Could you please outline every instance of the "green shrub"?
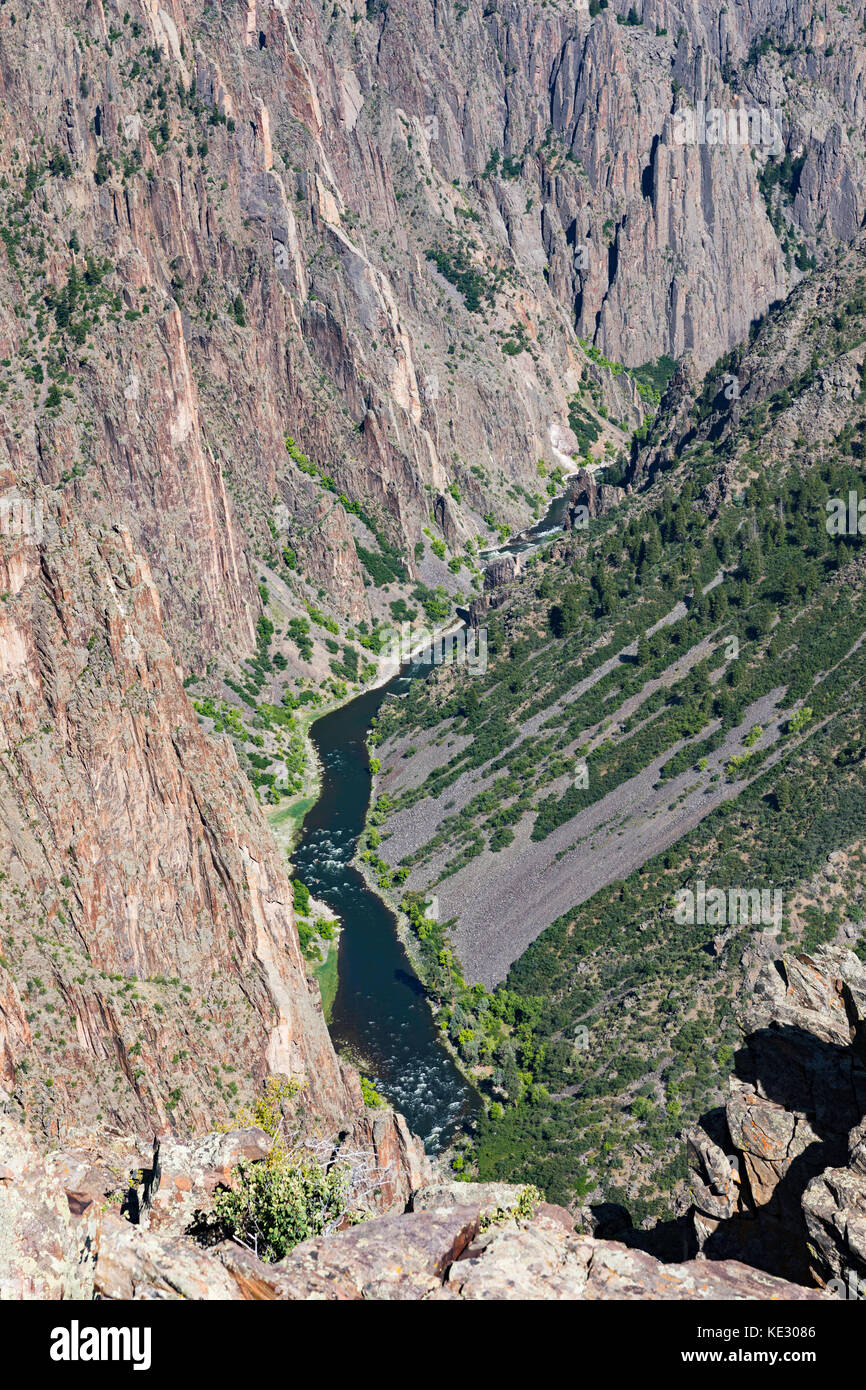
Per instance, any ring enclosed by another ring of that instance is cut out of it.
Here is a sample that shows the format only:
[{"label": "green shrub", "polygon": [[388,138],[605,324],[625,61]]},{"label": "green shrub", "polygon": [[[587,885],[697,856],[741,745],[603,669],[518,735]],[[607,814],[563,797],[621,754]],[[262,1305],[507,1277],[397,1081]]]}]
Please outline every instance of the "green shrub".
[{"label": "green shrub", "polygon": [[377,1090],[372,1082],[366,1077],[361,1074],[360,1078],[363,1097],[365,1105],[375,1108],[385,1108],[387,1103]]},{"label": "green shrub", "polygon": [[361,1205],[370,1194],[378,1190],[384,1173],[371,1164],[365,1151],[341,1148],[338,1161],[332,1161],[333,1145],[327,1141],[301,1139],[299,1132],[288,1133],[285,1112],[301,1088],[297,1082],[280,1082],[272,1077],[253,1108],[243,1108],[236,1117],[238,1125],[257,1125],[274,1140],[266,1160],[241,1164],[233,1171],[231,1188],[217,1189],[211,1213],[197,1212],[192,1230],[206,1245],[229,1238],[250,1249],[266,1263],[281,1260],[298,1242],[364,1221],[369,1213]]},{"label": "green shrub", "polygon": [[232,1189],[224,1189],[215,1193],[213,1215],[223,1235],[251,1248],[265,1263],[280,1260],[298,1243],[331,1230],[347,1217],[353,1222],[363,1218],[360,1213],[346,1212],[350,1183],[349,1166],[336,1164],[324,1169],[312,1154],[301,1153],[279,1155],[276,1160],[240,1165],[236,1171],[236,1186]]}]

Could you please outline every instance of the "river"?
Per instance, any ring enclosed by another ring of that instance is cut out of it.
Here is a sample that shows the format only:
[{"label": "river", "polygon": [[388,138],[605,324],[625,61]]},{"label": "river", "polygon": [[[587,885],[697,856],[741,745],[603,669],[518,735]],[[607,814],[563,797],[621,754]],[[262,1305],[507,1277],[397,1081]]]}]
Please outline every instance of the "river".
[{"label": "river", "polygon": [[[300,837],[292,852],[293,872],[343,923],[339,946],[339,981],[329,1027],[337,1050],[349,1053],[393,1106],[404,1115],[411,1130],[421,1136],[430,1152],[439,1151],[479,1110],[481,1101],[440,1041],[428,1003],[399,938],[394,914],[352,864],[372,793],[367,737],[373,718],[388,695],[404,692],[410,681],[428,672],[429,666],[415,661],[384,685],[364,693],[313,723],[310,732],[322,769],[320,796],[305,817]],[[519,553],[540,544],[544,538],[561,529],[566,506],[562,497],[553,500],[543,520],[496,553]]]},{"label": "river", "polygon": [[351,863],[367,812],[371,790],[367,736],[373,718],[387,695],[405,690],[409,680],[427,668],[416,665],[378,689],[371,690],[314,722],[310,731],[322,768],[320,797],[305,817],[300,838],[292,853],[293,873],[338,916],[344,927],[339,942],[339,982],[329,1028],[338,1051],[348,1051],[391,1104],[404,1115],[411,1130],[421,1136],[430,1152],[438,1151],[477,1111],[481,1102],[441,1044],[428,1003],[399,938],[394,914]]}]

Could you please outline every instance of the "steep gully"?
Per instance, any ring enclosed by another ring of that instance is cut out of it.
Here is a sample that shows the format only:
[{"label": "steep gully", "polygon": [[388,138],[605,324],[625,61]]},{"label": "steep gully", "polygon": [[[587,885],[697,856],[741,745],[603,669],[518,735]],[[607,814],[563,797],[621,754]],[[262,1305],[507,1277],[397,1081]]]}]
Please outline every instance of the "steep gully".
[{"label": "steep gully", "polygon": [[[398,936],[395,914],[370,886],[352,862],[367,812],[371,786],[366,738],[372,720],[386,698],[405,692],[410,681],[429,672],[429,664],[420,658],[409,663],[385,684],[366,692],[316,721],[309,730],[322,768],[320,795],[304,819],[301,835],[292,853],[293,872],[345,923],[339,946],[339,983],[329,1027],[337,1050],[350,1052],[431,1151],[439,1150],[478,1109],[479,1099],[441,1043],[424,992]],[[567,504],[566,497],[555,497],[542,520],[493,554],[526,552],[560,529]]]}]

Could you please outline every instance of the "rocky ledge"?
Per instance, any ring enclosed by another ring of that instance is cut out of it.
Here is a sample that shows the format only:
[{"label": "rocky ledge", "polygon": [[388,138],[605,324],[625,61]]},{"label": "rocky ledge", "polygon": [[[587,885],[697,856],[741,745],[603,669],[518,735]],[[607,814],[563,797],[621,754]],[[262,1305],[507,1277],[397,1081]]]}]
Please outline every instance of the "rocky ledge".
[{"label": "rocky ledge", "polygon": [[529,1215],[520,1188],[494,1184],[429,1185],[415,1194],[411,1211],[381,1216],[333,1236],[307,1240],[280,1263],[265,1264],[246,1248],[227,1242],[205,1249],[174,1229],[177,1215],[200,1193],[227,1179],[231,1162],[265,1156],[266,1136],[256,1129],[209,1137],[193,1171],[174,1172],[156,1200],[151,1225],[133,1224],[122,1216],[118,1206],[64,1185],[84,1176],[90,1189],[111,1183],[114,1173],[92,1169],[85,1175],[42,1156],[20,1126],[5,1121],[0,1132],[0,1298],[261,1300],[306,1299],[747,1299],[824,1297],[819,1291],[798,1287],[734,1261],[699,1260],[666,1265],[644,1252],[575,1232],[573,1217],[562,1208],[540,1202]]},{"label": "rocky ledge", "polygon": [[[290,1299],[628,1299],[673,1300],[831,1298],[833,1280],[866,1275],[866,970],[852,952],[834,946],[766,964],[751,987],[745,1043],[737,1058],[728,1104],[688,1136],[694,1206],[687,1218],[649,1232],[621,1231],[622,1239],[600,1239],[601,1225],[590,1213],[573,1214],[513,1185],[431,1181],[430,1169],[397,1116],[369,1135],[384,1173],[392,1166],[415,1186],[391,1191],[390,1209],[333,1235],[306,1240],[279,1263],[267,1264],[236,1243],[201,1246],[191,1234],[194,1212],[209,1209],[216,1188],[231,1183],[238,1162],[255,1163],[266,1158],[271,1140],[258,1128],[227,1131],[185,1145],[168,1139],[161,1146],[157,1189],[150,1154],[126,1139],[105,1140],[99,1148],[42,1151],[17,1120],[0,1110],[0,1298],[204,1299],[257,1300]],[[684,1259],[659,1258],[678,1244]]]},{"label": "rocky ledge", "polygon": [[707,1256],[735,1257],[806,1284],[866,1278],[866,970],[853,952],[835,945],[823,947],[813,955],[787,955],[763,966],[756,977],[744,1018],[746,1042],[738,1055],[724,1112],[705,1117],[703,1127],[688,1136],[694,1206],[693,1220],[698,1243]]}]

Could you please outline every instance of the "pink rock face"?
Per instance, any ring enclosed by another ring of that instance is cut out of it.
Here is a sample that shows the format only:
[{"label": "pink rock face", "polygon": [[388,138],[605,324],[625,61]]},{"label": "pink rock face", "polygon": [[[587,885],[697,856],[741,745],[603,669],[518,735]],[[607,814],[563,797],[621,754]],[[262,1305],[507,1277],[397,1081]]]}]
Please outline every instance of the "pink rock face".
[{"label": "pink rock face", "polygon": [[0,1081],[6,1088],[11,1087],[15,1080],[15,1057],[22,1057],[30,1047],[32,1042],[30,1030],[24,1015],[19,994],[14,982],[5,970],[0,967]]},{"label": "pink rock face", "polygon": [[[9,953],[15,973],[33,968],[42,984],[31,987],[30,1007],[54,1001],[44,1018],[49,1037],[56,1008],[61,1049],[48,1068],[44,1050],[30,1054],[20,1013],[4,1006],[4,1069],[16,1068],[27,1050],[30,1070],[15,1080],[32,1099],[49,1079],[54,1128],[102,1115],[125,1124],[202,1129],[227,1107],[214,1083],[232,1058],[245,1057],[252,1084],[271,1071],[304,1081],[311,1105],[334,1121],[353,1108],[297,947],[285,871],[232,753],[209,742],[197,726],[162,631],[159,601],[146,563],[134,552],[128,532],[114,529],[95,542],[72,516],[41,552],[41,584],[20,593],[13,617],[27,678],[18,678],[6,707],[6,737],[21,748],[14,785],[7,778],[3,790],[7,805],[32,795],[47,840],[21,820],[10,843],[13,890],[40,904],[44,932],[67,948],[48,970],[38,941],[12,926]],[[53,725],[71,754],[53,757],[41,731]],[[127,982],[128,1004],[115,985]]]},{"label": "pink rock face", "polygon": [[63,1187],[50,1177],[35,1143],[19,1124],[0,1114],[0,1300],[79,1298],[91,1296],[92,1272],[83,1254],[86,1236],[93,1234],[93,1224],[80,1224],[73,1218]]},{"label": "pink rock face", "polygon": [[[537,4],[445,14],[427,0],[403,0],[354,20],[307,3],[239,5],[206,20],[198,0],[142,5],[118,34],[100,4],[46,0],[15,19],[0,16],[0,203],[11,240],[0,260],[0,490],[20,490],[44,509],[44,535],[0,535],[0,866],[4,920],[0,980],[0,1081],[37,1132],[67,1142],[105,1127],[189,1137],[230,1121],[270,1073],[301,1083],[312,1120],[367,1142],[391,1172],[386,1200],[400,1200],[420,1179],[425,1160],[397,1117],[370,1120],[353,1077],[337,1060],[299,949],[285,864],[228,741],[204,735],[183,686],[184,674],[232,668],[255,652],[261,557],[270,545],[274,507],[286,507],[305,579],[354,624],[372,615],[345,493],[409,556],[433,509],[452,546],[472,535],[496,494],[503,521],[524,526],[529,509],[507,485],[536,486],[536,461],[569,448],[568,399],[583,371],[594,372],[609,409],[631,430],[645,414],[633,382],[588,363],[579,336],[626,364],[690,352],[696,368],[715,360],[796,277],[772,228],[749,152],[677,148],[671,133],[672,77],[689,100],[722,97],[720,64],[743,65],[765,20],[750,8],[696,9],[683,40]],[[783,80],[797,97],[797,129],[814,130],[792,210],[807,238],[847,235],[863,216],[863,156],[844,131],[858,120],[863,66],[842,43]],[[478,313],[427,256],[464,242],[485,293]],[[821,24],[796,5],[779,21],[792,45]],[[332,481],[324,487],[287,457],[287,433]],[[769,100],[776,77],[759,61],[752,82],[755,100]],[[812,76],[832,95],[833,109],[811,110]],[[589,251],[585,270],[574,260],[579,238]],[[599,511],[617,500],[601,486]]]},{"label": "pink rock face", "polygon": [[481,1234],[479,1210],[468,1183],[467,1205],[400,1216],[380,1217],[344,1233],[303,1243],[277,1265],[262,1264],[251,1252],[226,1244],[206,1253],[180,1241],[140,1231],[111,1217],[102,1222],[94,1283],[102,1298],[176,1297],[245,1299],[414,1300],[572,1300],[823,1300],[823,1291],[800,1287],[732,1261],[696,1261],[669,1266],[617,1243],[573,1236],[567,1214],[548,1207],[529,1219],[507,1221]]},{"label": "pink rock face", "polygon": [[[276,1264],[265,1264],[250,1250],[231,1242],[203,1248],[190,1234],[193,1212],[210,1208],[216,1185],[233,1182],[236,1162],[259,1163],[269,1151],[269,1139],[258,1129],[211,1134],[188,1145],[166,1140],[161,1149],[162,1176],[152,1206],[137,1225],[121,1218],[119,1204],[129,1170],[146,1163],[147,1155],[117,1139],[98,1149],[55,1150],[45,1158],[20,1124],[0,1115],[0,1297],[136,1299],[257,1300],[293,1299],[375,1300],[812,1300],[830,1296],[727,1258],[665,1263],[643,1250],[578,1232],[568,1210],[542,1202],[528,1201],[525,1189],[505,1184],[431,1183],[429,1169],[414,1170],[424,1185],[414,1192],[411,1211],[398,1211],[298,1245]],[[825,1187],[836,1197],[857,1176],[859,1157],[846,1173],[825,1173]],[[388,1157],[388,1120],[378,1116],[370,1140],[379,1160]],[[828,1202],[817,1200],[810,1209],[817,1223],[833,1224]]]}]

